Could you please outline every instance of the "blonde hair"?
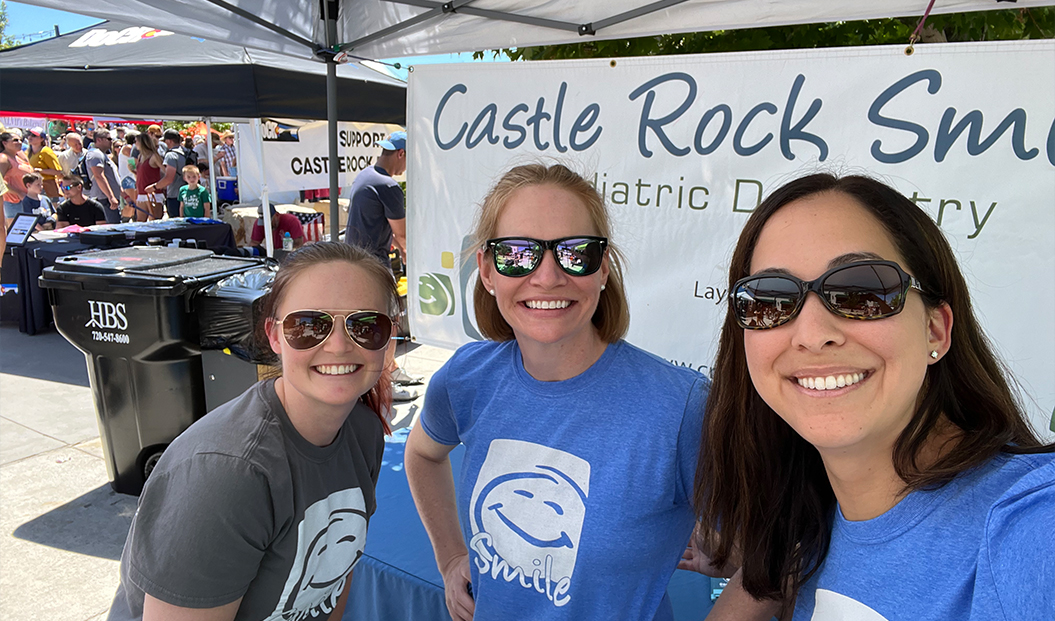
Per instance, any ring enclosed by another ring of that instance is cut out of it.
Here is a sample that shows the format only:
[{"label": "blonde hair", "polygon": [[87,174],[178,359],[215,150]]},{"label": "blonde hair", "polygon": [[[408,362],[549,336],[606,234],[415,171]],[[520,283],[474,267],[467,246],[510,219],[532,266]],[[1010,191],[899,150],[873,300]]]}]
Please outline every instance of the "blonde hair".
[{"label": "blonde hair", "polygon": [[[599,236],[610,238],[611,227],[610,218],[602,198],[593,186],[580,175],[561,164],[547,165],[538,163],[515,166],[504,174],[486,196],[477,217],[472,235],[474,248],[480,248],[496,234],[499,219],[512,195],[520,189],[531,186],[550,185],[568,192],[578,198],[586,208],[591,221]],[[592,322],[604,342],[613,343],[624,337],[629,327],[629,307],[623,282],[622,255],[615,244],[608,240],[609,275],[605,287],[600,293],[598,305],[592,317]],[[507,341],[515,338],[512,328],[501,314],[495,300],[487,291],[482,281],[478,279],[474,292],[474,312],[482,336],[495,341]]]}]

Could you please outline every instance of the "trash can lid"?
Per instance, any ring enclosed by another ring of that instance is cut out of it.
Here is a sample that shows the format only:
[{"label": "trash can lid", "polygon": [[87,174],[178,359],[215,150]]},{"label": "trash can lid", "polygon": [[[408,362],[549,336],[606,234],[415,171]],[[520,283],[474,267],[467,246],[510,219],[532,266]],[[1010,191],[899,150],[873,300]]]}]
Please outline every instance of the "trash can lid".
[{"label": "trash can lid", "polygon": [[108,274],[118,274],[127,270],[151,270],[198,261],[214,256],[213,251],[200,249],[140,246],[133,246],[109,250],[61,257],[55,261],[55,271],[66,272],[81,272],[99,275]]},{"label": "trash can lid", "polygon": [[40,281],[41,287],[61,289],[69,288],[98,290],[125,291],[129,293],[172,296],[195,290],[232,274],[262,265],[263,261],[257,259],[217,256],[211,250],[146,246],[134,246],[57,258],[54,266],[44,269]]}]

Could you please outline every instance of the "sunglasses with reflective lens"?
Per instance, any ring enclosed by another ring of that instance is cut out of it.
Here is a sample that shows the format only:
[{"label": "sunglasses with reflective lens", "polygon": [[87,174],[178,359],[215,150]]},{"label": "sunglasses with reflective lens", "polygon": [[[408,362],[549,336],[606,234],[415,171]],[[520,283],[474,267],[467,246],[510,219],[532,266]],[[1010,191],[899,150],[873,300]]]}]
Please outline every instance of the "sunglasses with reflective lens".
[{"label": "sunglasses with reflective lens", "polygon": [[331,334],[337,320],[342,320],[347,334],[354,343],[367,350],[376,351],[384,349],[388,344],[392,335],[392,319],[380,311],[362,310],[349,311],[345,314],[332,314],[319,310],[297,310],[287,314],[281,322],[283,336],[288,345],[295,350],[309,350],[322,345]]},{"label": "sunglasses with reflective lens", "polygon": [[81,184],[75,184],[65,185],[65,184],[60,186],[60,187],[63,191],[67,191],[72,189],[75,187],[80,187]]},{"label": "sunglasses with reflective lens", "polygon": [[919,281],[905,272],[897,263],[879,260],[866,260],[839,266],[829,270],[813,281],[805,281],[784,273],[766,273],[750,276],[736,281],[729,299],[733,313],[739,325],[744,329],[761,330],[778,327],[794,319],[803,307],[808,292],[816,293],[830,312],[840,317],[862,320],[882,319],[900,313],[904,307],[908,289],[913,288],[922,293]]},{"label": "sunglasses with reflective lens", "polygon": [[539,266],[546,251],[552,250],[557,263],[563,271],[572,276],[585,276],[595,273],[601,266],[608,242],[608,238],[593,236],[573,236],[551,240],[543,240],[521,237],[507,237],[488,240],[485,247],[491,251],[497,273],[509,277],[521,277],[529,275]]}]

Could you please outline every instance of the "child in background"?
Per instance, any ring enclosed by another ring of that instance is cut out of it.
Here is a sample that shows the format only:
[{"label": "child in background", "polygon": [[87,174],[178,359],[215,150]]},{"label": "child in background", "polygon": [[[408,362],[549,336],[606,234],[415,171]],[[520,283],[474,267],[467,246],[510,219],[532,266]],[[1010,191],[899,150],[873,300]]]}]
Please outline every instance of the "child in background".
[{"label": "child in background", "polygon": [[180,211],[180,217],[211,217],[211,199],[207,189],[199,185],[200,175],[198,168],[193,165],[187,165],[182,169],[183,177],[187,184],[179,191]]},{"label": "child in background", "polygon": [[22,201],[22,211],[26,213],[33,213],[41,216],[46,220],[37,228],[41,229],[53,229],[56,218],[55,210],[49,197],[44,194],[44,187],[42,175],[35,173],[24,175],[22,179],[27,191],[26,195]]}]

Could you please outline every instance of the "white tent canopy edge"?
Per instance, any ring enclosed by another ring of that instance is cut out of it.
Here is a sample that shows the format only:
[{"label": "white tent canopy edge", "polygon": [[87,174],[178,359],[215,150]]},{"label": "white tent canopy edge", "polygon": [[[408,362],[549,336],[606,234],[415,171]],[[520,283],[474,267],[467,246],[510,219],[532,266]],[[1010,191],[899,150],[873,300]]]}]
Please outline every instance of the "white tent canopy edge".
[{"label": "white tent canopy edge", "polygon": [[[375,59],[578,42],[591,39],[615,39],[677,33],[923,15],[929,0],[856,0],[852,3],[827,0],[797,0],[777,3],[770,0],[550,0],[541,3],[522,0],[456,0],[445,4],[436,0],[338,0],[336,42],[356,56]],[[134,12],[142,23],[154,23],[174,32],[304,57],[313,58],[317,49],[327,47],[321,4],[319,0],[81,0],[72,8],[67,0],[26,0],[27,3],[107,19]],[[1018,0],[1012,3],[993,0],[936,0],[931,13],[935,14],[1054,5],[1055,0]]]}]

